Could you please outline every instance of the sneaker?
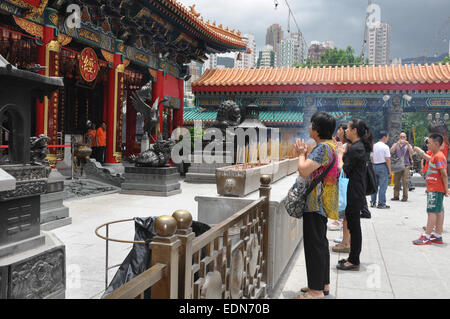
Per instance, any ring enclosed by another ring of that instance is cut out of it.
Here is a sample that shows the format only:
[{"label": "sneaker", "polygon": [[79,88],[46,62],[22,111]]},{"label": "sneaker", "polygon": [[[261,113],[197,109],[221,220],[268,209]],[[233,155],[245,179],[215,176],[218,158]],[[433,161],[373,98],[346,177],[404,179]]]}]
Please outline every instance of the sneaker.
[{"label": "sneaker", "polygon": [[390,209],[390,206],[388,205],[378,205],[377,208],[380,209]]},{"label": "sneaker", "polygon": [[424,236],[425,235],[420,235],[422,236],[418,239],[414,241],[413,242],[414,245],[431,245],[431,240]]},{"label": "sneaker", "polygon": [[370,205],[372,207],[376,207],[376,203],[375,202],[371,202]]},{"label": "sneaker", "polygon": [[440,244],[444,244],[443,239],[443,237],[442,236],[438,237],[437,237],[433,234],[432,233],[430,239],[431,243]]},{"label": "sneaker", "polygon": [[337,243],[342,243],[342,237],[338,238],[335,238],[333,241]]}]

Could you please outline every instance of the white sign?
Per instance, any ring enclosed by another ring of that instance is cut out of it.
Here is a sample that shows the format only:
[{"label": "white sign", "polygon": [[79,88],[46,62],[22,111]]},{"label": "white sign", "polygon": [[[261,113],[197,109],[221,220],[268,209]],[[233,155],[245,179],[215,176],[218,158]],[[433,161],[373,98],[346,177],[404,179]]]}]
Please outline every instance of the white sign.
[{"label": "white sign", "polygon": [[12,176],[2,169],[0,167],[0,192],[14,190],[16,187],[16,179]]}]

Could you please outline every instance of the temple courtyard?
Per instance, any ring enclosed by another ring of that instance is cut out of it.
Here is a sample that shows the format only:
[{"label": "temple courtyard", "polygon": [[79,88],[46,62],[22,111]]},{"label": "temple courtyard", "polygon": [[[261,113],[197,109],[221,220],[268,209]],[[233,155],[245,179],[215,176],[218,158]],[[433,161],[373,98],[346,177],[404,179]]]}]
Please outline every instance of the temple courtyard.
[{"label": "temple courtyard", "polygon": [[[388,204],[392,208],[387,210],[371,208],[372,219],[361,219],[363,238],[363,245],[361,257],[361,270],[357,272],[338,271],[335,267],[338,260],[349,255],[331,252],[334,239],[342,235],[341,231],[327,231],[330,244],[330,263],[331,293],[327,298],[331,299],[368,298],[373,299],[450,298],[450,278],[448,274],[448,266],[450,262],[450,252],[449,245],[413,246],[412,241],[418,238],[426,221],[426,201],[425,188],[418,187],[410,193],[409,202],[391,202],[393,188],[389,187],[387,192]],[[113,221],[141,217],[171,215],[176,209],[185,209],[191,212],[194,220],[197,220],[197,207],[196,196],[216,196],[216,186],[212,184],[192,184],[181,181],[182,193],[169,197],[152,197],[114,193],[82,199],[71,199],[64,202],[65,206],[69,207],[72,224],[51,231],[65,244],[66,254],[67,280],[66,299],[81,298],[101,298],[105,287],[105,241],[95,235],[95,229],[102,224]],[[300,293],[300,288],[307,286],[305,262],[302,243],[300,243],[277,285],[269,291],[269,298],[290,299]],[[109,266],[121,264],[131,248],[131,244],[111,242],[109,246]],[[134,223],[130,221],[111,225],[109,237],[125,240],[132,240],[134,236]],[[295,179],[295,173],[272,184],[271,199],[281,198]],[[444,228],[444,243],[449,239],[450,220],[446,218]],[[257,190],[245,198],[255,199],[259,196]],[[113,277],[117,268],[109,270],[109,282]],[[448,212],[450,208],[450,199],[445,199],[445,207]],[[104,227],[99,234],[105,234]]]}]

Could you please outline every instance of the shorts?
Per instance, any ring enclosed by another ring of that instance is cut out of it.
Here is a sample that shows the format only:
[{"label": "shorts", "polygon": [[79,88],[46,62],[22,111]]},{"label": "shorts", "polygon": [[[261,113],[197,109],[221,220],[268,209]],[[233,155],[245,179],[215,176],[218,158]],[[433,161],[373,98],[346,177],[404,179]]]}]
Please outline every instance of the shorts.
[{"label": "shorts", "polygon": [[427,213],[439,213],[443,212],[443,205],[444,193],[436,192],[428,192],[427,195]]}]

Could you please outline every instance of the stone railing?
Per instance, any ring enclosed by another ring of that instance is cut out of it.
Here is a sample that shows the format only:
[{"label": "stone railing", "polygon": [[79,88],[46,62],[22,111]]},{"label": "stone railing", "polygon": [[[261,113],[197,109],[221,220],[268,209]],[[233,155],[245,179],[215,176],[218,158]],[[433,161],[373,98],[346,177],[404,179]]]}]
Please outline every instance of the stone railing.
[{"label": "stone railing", "polygon": [[[266,298],[267,266],[269,243],[268,239],[269,219],[270,176],[263,175],[260,179],[260,198],[256,200],[198,237],[197,238],[191,228],[192,217],[189,212],[182,210],[175,211],[172,216],[161,216],[156,219],[155,229],[157,234],[149,245],[152,250],[152,267],[107,296],[108,299],[129,298],[143,298],[145,291],[151,287],[151,298],[178,299],[195,299],[212,298],[217,299]],[[238,238],[233,238],[233,233],[238,228]]]}]

